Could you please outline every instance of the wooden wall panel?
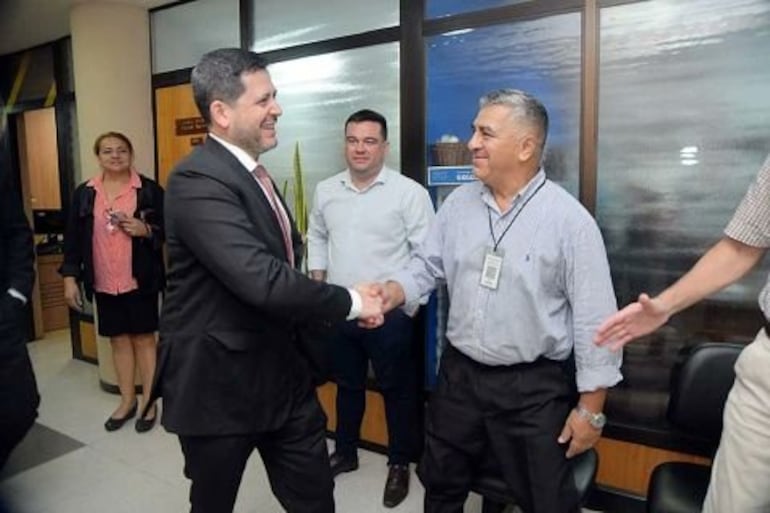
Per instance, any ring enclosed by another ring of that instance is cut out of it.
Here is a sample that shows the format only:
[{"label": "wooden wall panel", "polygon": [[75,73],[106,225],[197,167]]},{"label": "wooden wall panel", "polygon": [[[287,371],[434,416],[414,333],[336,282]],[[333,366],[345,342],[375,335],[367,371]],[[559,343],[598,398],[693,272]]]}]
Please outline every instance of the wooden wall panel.
[{"label": "wooden wall panel", "polygon": [[97,360],[97,348],[95,324],[92,322],[79,321],[79,325],[80,333],[81,349],[83,356],[96,360]]},{"label": "wooden wall panel", "polygon": [[635,444],[602,437],[596,447],[599,454],[599,467],[596,482],[601,485],[620,490],[642,497],[646,497],[650,476],[653,470],[658,464],[670,461],[679,461],[705,464],[709,464],[710,460],[702,457]]},{"label": "wooden wall panel", "polygon": [[194,102],[191,85],[184,84],[176,86],[155,89],[156,111],[156,151],[158,158],[158,182],[165,187],[170,172],[175,164],[192,150],[194,143],[202,141],[206,134],[176,135],[176,121],[180,119],[187,119],[199,117],[199,112]]},{"label": "wooden wall panel", "polygon": [[[384,402],[381,394],[367,389],[366,396],[366,407],[361,428],[361,440],[383,446],[387,446],[388,442],[387,428],[385,414]],[[318,397],[323,409],[327,416],[327,429],[334,432],[336,428],[336,408],[335,404],[336,396],[336,385],[330,382],[323,385],[317,389]]]},{"label": "wooden wall panel", "polygon": [[19,153],[27,162],[22,167],[26,170],[28,189],[24,191],[32,209],[61,209],[56,122],[54,107],[27,111],[21,114],[24,134],[19,136],[19,145],[25,145],[24,150]]},{"label": "wooden wall panel", "polygon": [[55,254],[53,255],[42,255],[38,257],[38,276],[44,331],[52,331],[69,327],[69,312],[64,296],[63,278],[57,272],[63,261],[63,254]]}]

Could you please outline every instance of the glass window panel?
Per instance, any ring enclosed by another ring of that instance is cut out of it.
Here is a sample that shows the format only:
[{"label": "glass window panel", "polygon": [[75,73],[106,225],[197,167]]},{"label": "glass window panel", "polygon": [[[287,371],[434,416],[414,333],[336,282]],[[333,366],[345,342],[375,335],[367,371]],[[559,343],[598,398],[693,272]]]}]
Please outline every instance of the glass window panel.
[{"label": "glass window panel", "polygon": [[[770,96],[766,93],[770,77],[766,50],[770,47],[770,3],[763,0],[655,0],[602,9],[597,217],[605,237],[620,305],[633,301],[640,292],[658,293],[691,267],[704,250],[717,241],[770,149]],[[611,392],[608,407],[614,419],[651,425],[662,424],[668,395],[670,370],[680,348],[702,341],[749,341],[761,323],[756,297],[767,275],[767,265],[735,285],[674,317],[666,326],[644,340],[628,345],[624,359],[624,382]]]},{"label": "glass window panel", "polygon": [[351,113],[364,108],[376,110],[385,116],[388,123],[389,153],[385,163],[396,170],[400,169],[399,70],[399,50],[397,42],[381,45],[314,56],[276,63],[268,67],[277,90],[279,102],[284,111],[277,124],[279,145],[259,159],[269,170],[280,188],[288,182],[288,205],[293,206],[293,156],[295,144],[299,144],[308,205],[318,182],[345,169],[344,151],[344,122]]},{"label": "glass window panel", "polygon": [[160,73],[193,67],[204,53],[222,47],[240,47],[239,8],[239,0],[198,0],[151,13],[151,26],[153,73]]},{"label": "glass window panel", "polygon": [[427,136],[429,144],[435,143],[444,135],[453,135],[466,142],[470,135],[470,126],[477,112],[479,96],[494,89],[505,88],[521,89],[538,97],[548,109],[550,118],[546,170],[550,178],[560,183],[572,193],[577,194],[578,187],[580,88],[580,16],[577,12],[530,21],[526,21],[472,30],[456,31],[427,38],[428,87],[427,104]]},{"label": "glass window panel", "polygon": [[426,13],[426,18],[435,18],[448,16],[467,12],[499,7],[516,4],[525,3],[534,0],[477,0],[470,2],[467,0],[427,0]]},{"label": "glass window panel", "polygon": [[399,25],[399,0],[378,0],[374,2],[363,2],[359,0],[337,0],[325,3],[321,8],[316,0],[296,0],[289,2],[282,0],[252,0],[252,23],[254,28],[252,49],[259,51],[271,50],[394,26]]}]

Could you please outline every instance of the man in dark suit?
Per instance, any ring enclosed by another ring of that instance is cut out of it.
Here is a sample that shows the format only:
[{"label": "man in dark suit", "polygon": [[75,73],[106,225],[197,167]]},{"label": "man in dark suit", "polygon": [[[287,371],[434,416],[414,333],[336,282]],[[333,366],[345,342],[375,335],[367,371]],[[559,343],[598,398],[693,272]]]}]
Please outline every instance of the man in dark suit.
[{"label": "man in dark suit", "polygon": [[0,469],[4,466],[11,451],[23,438],[32,425],[37,415],[39,397],[32,368],[26,346],[24,323],[24,307],[31,295],[34,279],[34,256],[33,237],[17,192],[13,190],[8,170],[0,170]]},{"label": "man in dark suit", "polygon": [[298,271],[303,244],[288,210],[265,169],[258,162],[260,154],[276,146],[276,121],[282,112],[264,60],[255,53],[239,49],[219,49],[206,54],[192,71],[191,80],[196,103],[210,130],[206,141],[176,166],[168,181],[165,208],[169,265],[168,284],[160,326],[159,363],[155,389],[164,398],[163,426],[178,435],[185,459],[185,475],[192,481],[190,496],[193,513],[220,513],[232,511],[246,461],[254,448],[260,452],[275,496],[289,513],[333,513],[333,484],[325,440],[325,417],[316,398],[310,367],[301,352],[297,334],[308,323],[361,318],[372,324],[382,323],[381,301],[375,288],[364,286],[348,289],[313,281]]}]

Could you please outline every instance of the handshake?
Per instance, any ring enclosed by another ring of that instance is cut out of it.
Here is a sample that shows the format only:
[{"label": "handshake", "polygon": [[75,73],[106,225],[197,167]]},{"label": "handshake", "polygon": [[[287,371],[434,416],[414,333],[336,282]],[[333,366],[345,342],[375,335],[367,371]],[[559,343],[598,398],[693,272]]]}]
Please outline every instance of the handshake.
[{"label": "handshake", "polygon": [[393,281],[389,281],[384,283],[365,283],[359,284],[353,287],[360,295],[362,299],[362,305],[359,317],[359,326],[371,329],[381,326],[384,322],[384,315],[393,309],[403,304],[405,298],[403,288],[398,282]]}]

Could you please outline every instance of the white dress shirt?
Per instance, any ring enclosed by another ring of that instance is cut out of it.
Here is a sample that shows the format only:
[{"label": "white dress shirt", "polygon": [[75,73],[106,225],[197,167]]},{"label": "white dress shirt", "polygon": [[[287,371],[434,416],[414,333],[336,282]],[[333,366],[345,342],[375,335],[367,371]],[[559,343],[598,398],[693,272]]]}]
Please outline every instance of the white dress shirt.
[{"label": "white dress shirt", "polygon": [[[308,232],[308,266],[310,270],[322,270],[327,272],[327,282],[349,287],[356,283],[382,281],[406,265],[422,243],[434,216],[433,206],[427,190],[418,182],[384,166],[373,182],[363,190],[357,189],[351,180],[350,171],[346,170],[319,183],[315,191]],[[407,312],[417,309],[415,303]]]}]

